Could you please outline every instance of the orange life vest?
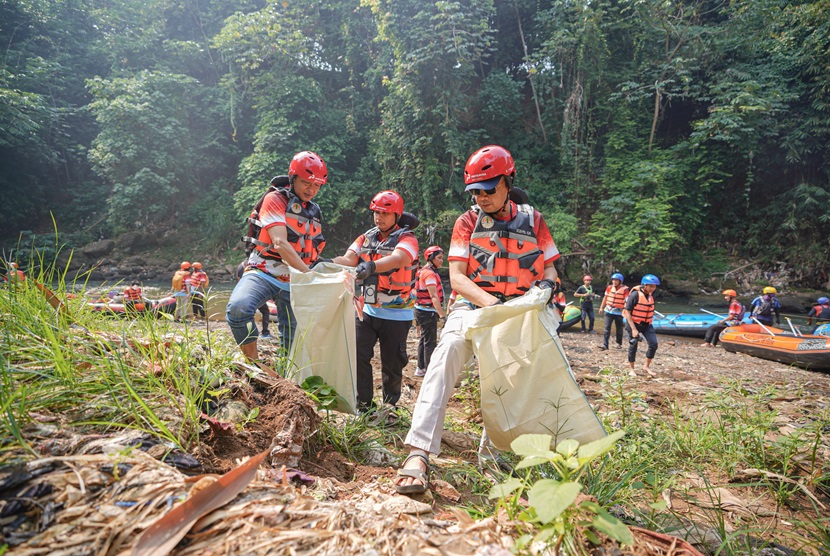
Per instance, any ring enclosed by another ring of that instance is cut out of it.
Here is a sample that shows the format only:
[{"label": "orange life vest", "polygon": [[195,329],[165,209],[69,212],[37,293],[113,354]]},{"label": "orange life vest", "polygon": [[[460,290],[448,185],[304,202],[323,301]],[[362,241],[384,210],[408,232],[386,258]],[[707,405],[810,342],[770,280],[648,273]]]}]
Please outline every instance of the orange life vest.
[{"label": "orange life vest", "polygon": [[129,287],[124,289],[123,293],[127,301],[133,302],[140,301],[142,296],[142,292],[141,288],[135,288]]},{"label": "orange life vest", "polygon": [[203,271],[198,271],[193,273],[189,279],[189,285],[194,288],[198,288],[201,290],[205,290],[209,284],[209,280],[206,273]]},{"label": "orange life vest", "polygon": [[826,305],[817,305],[812,309],[815,313],[817,320],[830,320],[830,306]]},{"label": "orange life vest", "polygon": [[[380,230],[376,227],[365,233],[365,241],[361,249],[360,259],[364,261],[376,261],[381,258],[392,254],[401,239],[405,234],[414,235],[412,231],[407,228],[399,228],[388,235],[385,239],[380,239]],[[403,298],[407,298],[414,286],[418,260],[412,260],[411,265],[382,273],[378,273],[378,282],[377,291],[383,293],[391,295],[399,295]]]},{"label": "orange life vest", "polygon": [[645,323],[646,324],[651,324],[653,319],[654,309],[654,299],[653,295],[647,295],[641,288],[641,286],[636,286],[631,290],[638,292],[638,297],[637,302],[631,311],[632,320],[637,324]]},{"label": "orange life vest", "polygon": [[[274,192],[287,198],[285,218],[287,235],[287,240],[306,265],[311,265],[318,259],[325,246],[325,240],[322,234],[322,218],[320,208],[316,203],[309,201],[306,206],[294,193],[287,188],[279,188],[271,187],[266,194]],[[277,251],[271,249],[271,240],[270,236],[259,219],[259,212],[266,196],[263,196],[255,207],[248,220],[249,224],[249,235],[242,238],[245,242],[253,244],[263,258],[270,259],[283,260]]]},{"label": "orange life vest", "polygon": [[625,305],[625,300],[628,294],[628,287],[621,284],[615,290],[613,285],[606,286],[605,295],[605,303],[607,307],[619,309],[623,309]]},{"label": "orange life vest", "polygon": [[534,209],[528,205],[516,205],[517,211],[515,216],[508,221],[494,219],[476,207],[472,209],[479,214],[470,239],[470,253],[466,270],[467,276],[485,291],[508,298],[521,295],[528,291],[535,282],[542,279],[544,274],[544,256],[538,246],[533,227],[534,219]]},{"label": "orange life vest", "polygon": [[436,288],[440,303],[443,305],[444,297],[443,285],[440,278],[432,265],[426,265],[418,274],[415,291],[416,291],[416,304],[425,307],[433,307],[433,302],[426,284],[425,283],[425,279],[428,275],[430,273],[434,274],[438,280]]}]

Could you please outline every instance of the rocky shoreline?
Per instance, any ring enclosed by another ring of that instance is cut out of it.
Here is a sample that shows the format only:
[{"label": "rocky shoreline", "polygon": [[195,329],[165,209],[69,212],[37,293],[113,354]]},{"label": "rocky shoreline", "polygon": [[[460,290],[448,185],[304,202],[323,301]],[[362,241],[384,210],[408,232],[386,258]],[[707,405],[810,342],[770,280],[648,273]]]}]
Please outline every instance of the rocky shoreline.
[{"label": "rocky shoreline", "polygon": [[[127,282],[134,280],[142,282],[166,282],[179,267],[180,260],[171,260],[158,251],[163,239],[150,233],[128,232],[115,239],[102,239],[75,250],[61,252],[58,258],[59,268],[67,270],[67,280],[93,284]],[[716,274],[704,280],[687,280],[664,276],[656,298],[679,298],[693,306],[719,304],[723,289],[730,288],[738,292],[740,300],[746,304],[759,294],[763,284],[774,284],[779,290],[778,298],[785,313],[796,314],[806,313],[815,303],[816,298],[827,292],[798,289],[799,272],[782,264],[775,271],[764,271],[756,266],[748,265],[731,272]],[[235,266],[244,258],[240,248],[239,260],[229,262],[221,258],[184,254],[181,260],[200,260],[213,283],[233,283]],[[567,268],[562,271],[566,293],[571,294],[581,282],[580,269]],[[441,272],[449,292],[448,272],[444,267]],[[601,273],[597,273],[597,289],[604,287]]]}]

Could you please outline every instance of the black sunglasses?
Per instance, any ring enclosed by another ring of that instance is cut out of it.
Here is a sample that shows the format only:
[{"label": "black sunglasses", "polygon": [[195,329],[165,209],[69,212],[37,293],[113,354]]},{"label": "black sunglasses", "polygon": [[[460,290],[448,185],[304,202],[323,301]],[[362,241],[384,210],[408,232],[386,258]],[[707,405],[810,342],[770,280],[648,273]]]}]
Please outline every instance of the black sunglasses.
[{"label": "black sunglasses", "polygon": [[497,191],[498,187],[498,184],[496,188],[490,189],[474,189],[470,191],[471,195],[474,196],[482,195],[488,196],[492,195]]}]

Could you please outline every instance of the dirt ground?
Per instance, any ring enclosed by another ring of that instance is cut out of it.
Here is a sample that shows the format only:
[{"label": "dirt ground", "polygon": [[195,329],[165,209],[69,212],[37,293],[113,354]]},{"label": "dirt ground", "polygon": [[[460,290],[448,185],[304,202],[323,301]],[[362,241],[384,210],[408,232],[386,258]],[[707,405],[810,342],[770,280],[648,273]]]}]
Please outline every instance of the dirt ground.
[{"label": "dirt ground", "polygon": [[[296,387],[279,378],[237,379],[228,384],[242,412],[257,406],[261,412],[241,431],[224,427],[229,415],[217,413],[202,435],[202,443],[192,454],[202,467],[173,477],[168,467],[160,477],[140,480],[168,493],[186,495],[192,473],[227,473],[246,458],[270,449],[268,460],[244,496],[225,508],[226,515],[240,515],[246,527],[236,527],[231,519],[211,534],[194,535],[175,554],[267,553],[267,549],[245,550],[257,542],[276,542],[278,532],[296,553],[364,554],[449,554],[504,555],[517,530],[505,523],[503,514],[475,522],[460,507],[483,505],[485,489],[469,477],[469,465],[475,463],[480,419],[471,400],[475,389],[464,385],[450,401],[449,416],[454,428],[445,433],[442,455],[433,459],[431,491],[413,500],[394,493],[393,478],[404,453],[403,439],[422,379],[414,376],[417,360],[417,334],[413,327],[407,344],[410,361],[404,371],[401,423],[379,429],[376,446],[368,450],[369,458],[351,459],[318,437],[322,416]],[[830,374],[802,370],[744,355],[699,347],[701,340],[661,336],[652,378],[639,370],[644,354],[641,347],[636,377],[629,377],[625,349],[600,350],[601,335],[564,331],[561,339],[578,383],[599,414],[608,414],[603,380],[609,376],[625,377],[624,388],[642,398],[637,410],[644,415],[668,416],[673,404],[691,413],[706,394],[739,382],[748,391],[761,391],[773,385],[780,394],[768,404],[780,413],[777,423],[782,434],[795,429],[819,412],[830,408]],[[781,507],[768,495],[730,484],[731,477],[683,477],[687,487],[717,487],[720,504],[730,503],[725,530],[751,520],[761,531],[791,528],[795,513]],[[626,552],[609,549],[602,554],[671,554],[692,556],[699,553],[662,541],[637,529],[638,546]],[[85,537],[69,553],[118,553],[130,547],[128,538],[121,539],[105,552],[82,529],[98,531],[98,522],[91,518],[63,530]],[[694,521],[712,508],[701,507],[689,497],[664,494],[673,509]],[[52,554],[48,530],[20,545],[20,554]],[[691,537],[704,553],[716,549],[704,532],[693,531]],[[133,522],[112,527],[114,535],[125,527],[144,528],[148,523],[145,512]],[[276,340],[259,343],[266,361],[276,355]],[[97,508],[102,494],[76,498],[77,515],[83,502]],[[263,511],[277,511],[267,499],[279,496],[279,519],[272,523]],[[113,495],[106,508],[129,502],[113,499],[122,489],[106,487],[97,492]],[[336,415],[336,430],[347,430],[350,416]],[[77,470],[63,473],[60,485],[85,475]],[[376,400],[380,399],[379,360],[374,358]],[[69,456],[93,459],[73,461],[75,465],[103,465],[91,456]],[[230,334],[224,322],[210,322],[212,330]],[[821,457],[828,458],[828,429],[821,443]],[[141,458],[128,462],[138,470],[149,465]],[[818,503],[830,507],[828,494],[818,492]],[[308,549],[312,533],[321,535],[313,550]],[[108,477],[100,480],[115,487],[119,481]],[[295,535],[298,528],[305,530],[306,541]],[[89,546],[89,552],[75,550],[79,546]],[[245,533],[244,543],[233,535]],[[204,321],[189,325],[203,329]],[[121,520],[125,514],[110,510]]]},{"label": "dirt ground", "polygon": [[[779,393],[770,408],[780,412],[778,423],[783,434],[798,427],[813,413],[830,407],[830,374],[803,370],[741,354],[730,353],[721,348],[702,348],[700,339],[663,336],[651,370],[657,375],[653,378],[641,370],[645,350],[641,347],[634,377],[629,376],[626,349],[615,349],[613,336],[610,350],[600,350],[601,334],[584,334],[577,330],[563,331],[561,338],[574,373],[586,396],[600,415],[612,410],[605,406],[601,392],[604,376],[615,375],[626,378],[625,389],[642,394],[643,404],[637,409],[645,415],[670,415],[672,403],[692,413],[706,394],[738,383],[750,391],[758,392],[773,386]],[[456,430],[447,432],[441,456],[433,459],[433,490],[424,499],[438,516],[453,519],[451,509],[454,505],[483,503],[483,497],[455,470],[460,464],[476,462],[477,434],[465,430],[465,424],[480,424],[480,419],[464,392],[450,399],[449,417],[456,425]],[[337,500],[348,500],[365,492],[367,488],[391,495],[397,461],[382,465],[366,465],[349,460],[331,447],[323,446],[297,465],[308,475],[337,484]],[[732,486],[729,495],[752,498],[749,511],[762,528],[785,527],[788,518],[798,517],[777,507],[775,502]],[[405,369],[403,391],[399,406],[411,412],[422,380],[413,375],[417,362],[417,333],[413,327],[408,342],[409,363]],[[387,448],[399,457],[406,452],[402,442],[408,420],[402,420],[401,426],[384,429]],[[233,452],[222,462],[221,453],[214,445],[213,461],[218,472],[231,468],[239,453]],[[687,483],[729,484],[731,477],[689,477]],[[374,361],[376,401],[380,399],[380,371],[377,353]],[[691,516],[696,512],[685,500],[673,501],[674,510],[688,509]],[[262,342],[264,353],[273,353],[273,344]],[[251,446],[251,455],[262,446]],[[825,495],[824,504],[830,505]]]}]

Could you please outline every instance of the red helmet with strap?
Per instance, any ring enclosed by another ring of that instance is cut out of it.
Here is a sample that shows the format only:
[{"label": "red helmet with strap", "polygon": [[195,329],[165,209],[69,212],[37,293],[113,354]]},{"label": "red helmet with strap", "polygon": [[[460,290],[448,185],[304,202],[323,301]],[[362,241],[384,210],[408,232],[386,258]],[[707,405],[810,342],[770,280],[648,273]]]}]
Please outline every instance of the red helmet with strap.
[{"label": "red helmet with strap", "polygon": [[424,256],[427,261],[431,261],[434,256],[438,254],[443,254],[442,248],[438,246],[429,246],[424,252]]},{"label": "red helmet with strap", "polygon": [[470,156],[466,164],[464,173],[465,191],[473,189],[495,189],[501,176],[508,176],[508,186],[512,186],[512,180],[515,175],[515,164],[511,153],[501,146],[495,145],[489,145],[479,149]]},{"label": "red helmet with strap", "polygon": [[388,190],[379,193],[374,196],[370,204],[369,209],[372,211],[378,212],[395,213],[399,219],[404,211],[404,202],[402,197],[396,192]]},{"label": "red helmet with strap", "polygon": [[191,263],[187,261],[185,261],[180,264],[180,267],[182,270],[186,270],[190,268],[191,267]]},{"label": "red helmet with strap", "polygon": [[201,270],[202,268],[202,263],[198,262],[194,262],[192,265],[194,269]]},{"label": "red helmet with strap", "polygon": [[308,180],[315,184],[324,185],[327,181],[327,166],[321,157],[315,153],[310,151],[303,151],[298,153],[293,157],[288,170],[289,176],[299,176],[304,179]]}]

